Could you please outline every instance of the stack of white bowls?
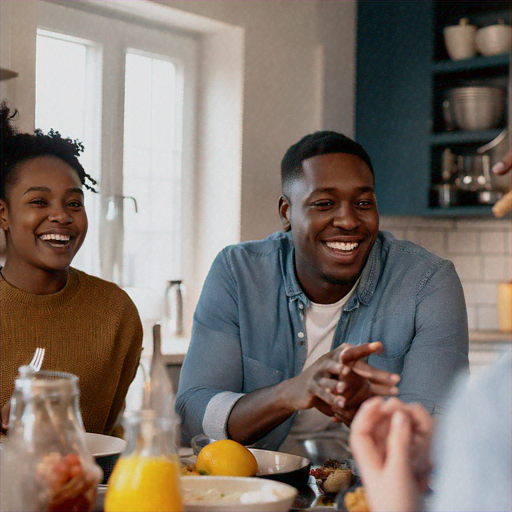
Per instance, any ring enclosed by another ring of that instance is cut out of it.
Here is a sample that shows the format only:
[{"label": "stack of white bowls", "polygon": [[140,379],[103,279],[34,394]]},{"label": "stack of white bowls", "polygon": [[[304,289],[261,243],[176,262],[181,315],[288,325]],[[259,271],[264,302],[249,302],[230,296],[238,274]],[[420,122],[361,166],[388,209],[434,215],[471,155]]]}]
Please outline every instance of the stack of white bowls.
[{"label": "stack of white bowls", "polygon": [[458,129],[465,130],[483,130],[496,128],[503,124],[504,117],[506,109],[506,91],[500,87],[480,86],[471,86],[469,87],[460,87],[449,90],[446,97],[449,103],[449,114],[452,120]]},{"label": "stack of white bowls", "polygon": [[503,20],[499,20],[497,24],[487,26],[479,29],[474,25],[469,24],[468,18],[461,18],[459,24],[445,27],[443,32],[445,44],[449,57],[453,60],[462,60],[471,58],[475,56],[477,52],[485,56],[490,56],[502,54],[510,52],[512,43],[512,30],[510,25],[505,24]]}]

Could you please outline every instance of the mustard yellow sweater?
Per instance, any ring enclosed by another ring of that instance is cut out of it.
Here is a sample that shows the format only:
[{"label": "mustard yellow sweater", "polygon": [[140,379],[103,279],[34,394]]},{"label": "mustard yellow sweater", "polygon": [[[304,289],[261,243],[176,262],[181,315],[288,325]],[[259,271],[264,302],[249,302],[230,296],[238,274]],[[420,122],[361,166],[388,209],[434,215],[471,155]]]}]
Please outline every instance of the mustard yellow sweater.
[{"label": "mustard yellow sweater", "polygon": [[19,367],[30,362],[37,347],[46,348],[42,369],[73,373],[79,377],[81,411],[86,431],[106,434],[110,433],[122,408],[128,388],[135,375],[142,348],[142,325],[136,308],[127,294],[116,285],[71,268],[66,286],[59,292],[47,295],[30,294],[11,285],[0,277],[1,339],[1,376],[1,407],[7,402],[12,394]]}]

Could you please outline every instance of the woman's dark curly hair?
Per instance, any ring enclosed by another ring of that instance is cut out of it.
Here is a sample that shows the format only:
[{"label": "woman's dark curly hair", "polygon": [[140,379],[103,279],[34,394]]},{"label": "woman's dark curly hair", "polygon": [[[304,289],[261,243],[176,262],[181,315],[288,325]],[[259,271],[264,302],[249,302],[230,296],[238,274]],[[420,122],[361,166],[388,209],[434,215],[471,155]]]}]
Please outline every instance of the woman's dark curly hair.
[{"label": "woman's dark curly hair", "polygon": [[76,171],[81,182],[87,189],[97,192],[93,186],[98,183],[87,174],[78,159],[84,148],[81,142],[62,137],[59,132],[52,130],[45,134],[38,130],[31,134],[18,132],[12,125],[12,120],[18,112],[16,111],[11,115],[6,103],[2,102],[0,107],[1,129],[1,169],[0,198],[6,200],[7,191],[16,183],[18,176],[17,170],[20,164],[30,159],[45,156],[54,156],[64,161]]}]

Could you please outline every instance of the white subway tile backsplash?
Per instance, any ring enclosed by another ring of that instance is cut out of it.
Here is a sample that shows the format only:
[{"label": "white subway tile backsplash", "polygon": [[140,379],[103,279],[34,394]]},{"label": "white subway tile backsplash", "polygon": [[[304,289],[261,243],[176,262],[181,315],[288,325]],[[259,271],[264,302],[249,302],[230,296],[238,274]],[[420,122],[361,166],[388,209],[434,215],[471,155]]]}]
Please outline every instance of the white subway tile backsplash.
[{"label": "white subway tile backsplash", "polygon": [[399,228],[411,228],[415,226],[430,229],[454,229],[456,225],[457,221],[448,219],[425,218],[419,217],[406,217],[380,216],[380,223],[381,229],[390,229],[394,227]]},{"label": "white subway tile backsplash", "polygon": [[488,306],[479,306],[477,315],[478,317],[478,330],[498,330],[497,315],[496,308]]},{"label": "white subway tile backsplash", "polygon": [[462,281],[466,303],[474,305],[488,305],[495,306],[497,301],[497,284],[493,283],[479,282],[480,283]]},{"label": "white subway tile backsplash", "polygon": [[457,229],[485,230],[494,230],[505,229],[510,226],[510,220],[504,219],[503,220],[489,219],[485,220],[485,219],[480,220],[470,219],[456,219],[456,225]]},{"label": "white subway tile backsplash", "polygon": [[495,255],[483,256],[483,276],[485,280],[494,281],[494,282],[506,280],[507,269],[510,264],[510,258],[504,254],[502,255]]},{"label": "white subway tile backsplash", "polygon": [[508,262],[505,266],[505,271],[503,281],[510,282],[512,282],[512,263],[509,258],[509,260]]},{"label": "white subway tile backsplash", "polygon": [[402,229],[397,229],[393,228],[392,230],[388,230],[396,237],[394,238],[401,240],[406,239],[406,230]]},{"label": "white subway tile backsplash", "polygon": [[407,239],[442,257],[445,257],[446,253],[446,238],[444,230],[425,230],[421,229],[419,230],[407,230]]},{"label": "white subway tile backsplash", "polygon": [[475,330],[497,330],[496,295],[496,286],[498,282],[508,281],[512,280],[512,224],[510,219],[456,219],[458,220],[414,217],[381,217],[381,229],[390,231],[399,239],[405,238],[424,247],[428,250],[453,262],[462,281],[467,304],[469,328]]},{"label": "white subway tile backsplash", "polygon": [[449,255],[449,259],[452,261],[461,280],[468,279],[479,280],[482,276],[482,270],[481,257],[478,255],[473,255],[469,256],[465,255]]},{"label": "white subway tile backsplash", "polygon": [[501,254],[505,253],[506,234],[503,230],[497,231],[492,231],[484,230],[480,232],[480,251],[484,254]]},{"label": "white subway tile backsplash", "polygon": [[509,254],[508,255],[512,254],[512,226],[509,225],[507,230],[505,232],[505,240],[504,244],[505,246],[505,254]]},{"label": "white subway tile backsplash", "polygon": [[476,306],[471,305],[467,305],[468,323],[469,330],[478,330],[478,307]]},{"label": "white subway tile backsplash", "polygon": [[414,223],[415,218],[411,217],[402,217],[384,216],[380,216],[380,229],[389,231],[393,232],[393,228],[405,228]]},{"label": "white subway tile backsplash", "polygon": [[465,230],[461,231],[454,231],[448,233],[448,253],[460,253],[464,254],[466,253],[471,254],[479,252],[479,247],[478,243],[479,237],[479,233],[476,231],[470,231]]}]

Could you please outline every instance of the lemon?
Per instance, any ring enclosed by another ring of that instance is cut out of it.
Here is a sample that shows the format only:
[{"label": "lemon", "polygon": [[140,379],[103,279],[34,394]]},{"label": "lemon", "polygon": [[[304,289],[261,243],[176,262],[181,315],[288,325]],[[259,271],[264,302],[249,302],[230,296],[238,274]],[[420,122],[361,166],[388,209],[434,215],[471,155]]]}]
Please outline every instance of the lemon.
[{"label": "lemon", "polygon": [[257,462],[253,454],[244,446],[232,440],[219,440],[205,446],[199,453],[196,463],[196,469],[201,473],[216,476],[234,476],[245,477],[257,475],[258,467]]}]

